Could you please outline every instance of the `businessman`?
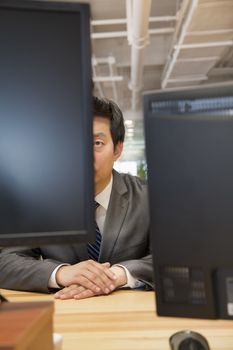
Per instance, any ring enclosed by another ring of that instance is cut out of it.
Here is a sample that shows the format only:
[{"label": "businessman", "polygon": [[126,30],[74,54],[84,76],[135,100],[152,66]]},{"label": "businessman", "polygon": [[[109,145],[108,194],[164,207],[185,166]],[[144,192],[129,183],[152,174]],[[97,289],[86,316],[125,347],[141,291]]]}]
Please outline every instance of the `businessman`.
[{"label": "businessman", "polygon": [[80,299],[109,293],[118,288],[143,288],[148,289],[153,288],[152,273],[152,258],[150,253],[149,230],[149,220],[147,194],[147,188],[145,182],[137,177],[126,174],[120,174],[113,169],[114,162],[119,158],[122,152],[125,132],[123,116],[118,106],[112,101],[93,97],[93,141],[94,155],[95,191],[97,234],[95,244],[68,245],[39,247],[34,249],[20,248],[3,249],[0,258],[0,287],[19,290],[45,292],[56,291],[55,297],[62,299],[72,298]]}]

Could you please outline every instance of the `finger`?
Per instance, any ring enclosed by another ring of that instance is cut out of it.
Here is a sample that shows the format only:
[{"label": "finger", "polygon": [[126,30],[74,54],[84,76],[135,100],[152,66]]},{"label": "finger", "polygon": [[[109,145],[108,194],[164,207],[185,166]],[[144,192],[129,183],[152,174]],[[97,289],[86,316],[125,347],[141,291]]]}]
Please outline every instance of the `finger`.
[{"label": "finger", "polygon": [[77,287],[71,289],[65,293],[60,296],[60,299],[64,300],[68,299],[72,299],[77,295],[84,291],[85,289],[85,288],[81,286],[77,286]]},{"label": "finger", "polygon": [[94,293],[95,294],[101,292],[107,294],[111,291],[110,290],[104,283],[102,279],[98,276],[98,272],[96,273],[87,269],[85,270],[79,274],[72,283],[76,283],[82,286],[86,289],[91,289]]},{"label": "finger", "polygon": [[88,270],[87,272],[86,270],[85,276],[100,287],[103,292],[108,294],[109,292],[115,288],[113,283],[112,276],[116,277],[115,276],[115,274],[107,267],[102,264],[93,261],[89,261],[87,266]]},{"label": "finger", "polygon": [[[99,276],[103,276],[104,279],[104,273],[108,279],[112,280],[116,280],[116,278],[117,278],[115,274],[111,269],[110,271],[110,266],[111,266],[109,262],[101,263],[92,260],[88,260],[88,269],[93,272],[97,273]],[[107,279],[104,280],[107,281]]]},{"label": "finger", "polygon": [[104,269],[105,272],[110,279],[116,280],[117,278],[115,274],[111,269],[110,271],[111,264],[108,262],[104,262],[106,263],[102,263],[101,265],[106,268],[108,269]]},{"label": "finger", "polygon": [[102,266],[109,267],[111,266],[109,262],[104,262],[106,263],[101,263]]},{"label": "finger", "polygon": [[86,289],[91,289],[94,293],[98,293],[101,291],[106,294],[115,288],[113,281],[107,277],[106,271],[109,269],[109,263],[103,265],[99,263],[92,260],[87,260],[89,261],[84,261],[73,267],[78,270],[74,273],[72,277],[69,281],[69,285],[76,284],[83,286]]},{"label": "finger", "polygon": [[56,298],[60,298],[62,295],[66,295],[66,294],[71,292],[73,290],[79,286],[77,285],[72,285],[68,287],[66,287],[64,288],[54,294],[55,299]]},{"label": "finger", "polygon": [[89,289],[84,289],[83,291],[78,294],[74,296],[74,299],[79,300],[92,297],[95,296],[100,294],[94,294],[93,291],[92,291]]}]

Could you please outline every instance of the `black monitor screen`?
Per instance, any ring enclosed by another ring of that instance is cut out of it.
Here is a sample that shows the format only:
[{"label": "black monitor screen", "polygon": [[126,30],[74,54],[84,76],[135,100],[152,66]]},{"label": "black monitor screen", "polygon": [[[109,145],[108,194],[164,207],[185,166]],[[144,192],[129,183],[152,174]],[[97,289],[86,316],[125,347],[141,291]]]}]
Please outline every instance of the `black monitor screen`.
[{"label": "black monitor screen", "polygon": [[32,245],[75,241],[80,242],[86,241],[92,236],[93,218],[93,174],[91,92],[91,70],[89,5],[85,4],[39,1],[7,1],[0,2],[0,184],[0,246],[28,244]]},{"label": "black monitor screen", "polygon": [[149,194],[151,221],[152,246],[154,263],[157,309],[159,315],[212,318],[233,318],[233,255],[232,251],[233,243],[233,84],[223,85],[184,89],[185,90],[148,92],[144,97],[144,105]]}]

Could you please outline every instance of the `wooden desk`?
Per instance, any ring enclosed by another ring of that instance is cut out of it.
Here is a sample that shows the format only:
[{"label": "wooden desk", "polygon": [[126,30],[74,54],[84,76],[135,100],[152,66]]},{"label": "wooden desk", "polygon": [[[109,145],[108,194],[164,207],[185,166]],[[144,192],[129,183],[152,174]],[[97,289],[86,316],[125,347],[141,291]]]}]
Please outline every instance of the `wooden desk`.
[{"label": "wooden desk", "polygon": [[[132,291],[118,291],[106,296],[102,296],[79,301],[69,300],[63,301],[59,300],[55,300],[54,331],[63,335],[63,350],[161,350],[169,350],[168,338],[174,333],[180,330],[189,329],[199,332],[206,337],[212,350],[233,350],[233,321],[215,320],[204,320],[179,318],[157,317],[155,313],[154,292]],[[0,290],[10,301],[28,301],[53,300],[53,296],[51,295]]]}]

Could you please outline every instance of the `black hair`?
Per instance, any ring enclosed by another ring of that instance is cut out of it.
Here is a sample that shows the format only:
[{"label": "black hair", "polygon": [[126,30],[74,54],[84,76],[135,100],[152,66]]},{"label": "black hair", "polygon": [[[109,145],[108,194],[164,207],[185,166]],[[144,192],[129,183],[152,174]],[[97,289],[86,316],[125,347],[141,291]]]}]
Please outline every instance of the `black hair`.
[{"label": "black hair", "polygon": [[125,132],[124,120],[122,112],[116,103],[111,100],[104,98],[93,97],[93,116],[100,116],[106,118],[110,120],[110,131],[114,146],[114,149],[119,142],[123,143],[124,142]]}]

